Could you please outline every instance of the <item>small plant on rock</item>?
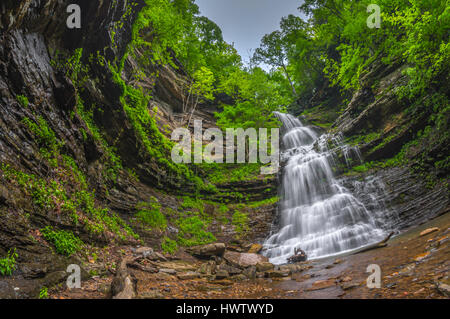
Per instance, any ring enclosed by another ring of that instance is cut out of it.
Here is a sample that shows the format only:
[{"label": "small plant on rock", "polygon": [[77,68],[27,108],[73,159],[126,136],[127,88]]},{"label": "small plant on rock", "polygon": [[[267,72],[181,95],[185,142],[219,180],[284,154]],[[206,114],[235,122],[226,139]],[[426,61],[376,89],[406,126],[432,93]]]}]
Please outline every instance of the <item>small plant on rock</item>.
[{"label": "small plant on rock", "polygon": [[16,268],[16,257],[17,259],[18,255],[16,252],[16,248],[14,248],[14,250],[9,249],[7,256],[4,258],[0,259],[0,274],[3,276],[11,276],[13,272]]}]

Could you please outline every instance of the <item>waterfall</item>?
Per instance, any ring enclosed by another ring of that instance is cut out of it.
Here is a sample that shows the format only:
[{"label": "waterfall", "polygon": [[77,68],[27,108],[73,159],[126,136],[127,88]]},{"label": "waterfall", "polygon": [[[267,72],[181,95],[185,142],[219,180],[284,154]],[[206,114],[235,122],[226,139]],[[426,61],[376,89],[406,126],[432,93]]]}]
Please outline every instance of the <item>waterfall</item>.
[{"label": "waterfall", "polygon": [[[279,209],[280,213],[280,227],[278,232],[270,236],[264,244],[264,253],[274,265],[286,263],[287,259],[294,254],[294,248],[300,248],[305,251],[309,259],[314,259],[346,252],[381,240],[386,233],[380,226],[382,212],[370,210],[336,179],[332,170],[337,164],[337,153],[341,153],[345,162],[348,166],[352,157],[360,158],[359,150],[343,144],[341,135],[330,136],[326,135],[319,136],[315,131],[304,125],[296,118],[289,114],[275,113],[283,124],[284,133],[282,140],[284,148],[281,161],[286,163],[283,169]],[[372,207],[381,207],[376,204]]]}]

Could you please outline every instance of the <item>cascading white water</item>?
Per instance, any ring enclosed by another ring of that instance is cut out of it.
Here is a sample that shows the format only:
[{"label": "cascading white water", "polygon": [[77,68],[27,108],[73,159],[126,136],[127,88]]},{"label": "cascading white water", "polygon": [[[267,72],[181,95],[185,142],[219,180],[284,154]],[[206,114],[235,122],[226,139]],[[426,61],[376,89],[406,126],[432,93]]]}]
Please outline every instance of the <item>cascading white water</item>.
[{"label": "cascading white water", "polygon": [[[385,231],[378,227],[380,223],[376,217],[380,214],[369,212],[365,205],[356,198],[334,178],[332,167],[335,163],[336,150],[342,151],[345,161],[349,161],[349,155],[352,150],[359,156],[357,149],[352,149],[343,144],[340,136],[333,137],[325,135],[320,137],[311,129],[303,125],[298,119],[289,114],[275,113],[282,122],[286,132],[282,139],[285,150],[282,155],[287,162],[283,172],[280,207],[281,216],[280,223],[280,230],[267,239],[264,245],[265,254],[273,264],[281,264],[286,263],[287,259],[294,254],[294,248],[300,248],[305,251],[309,259],[328,256],[352,250],[380,240],[385,235]],[[331,151],[328,146],[330,141],[335,147]]]}]

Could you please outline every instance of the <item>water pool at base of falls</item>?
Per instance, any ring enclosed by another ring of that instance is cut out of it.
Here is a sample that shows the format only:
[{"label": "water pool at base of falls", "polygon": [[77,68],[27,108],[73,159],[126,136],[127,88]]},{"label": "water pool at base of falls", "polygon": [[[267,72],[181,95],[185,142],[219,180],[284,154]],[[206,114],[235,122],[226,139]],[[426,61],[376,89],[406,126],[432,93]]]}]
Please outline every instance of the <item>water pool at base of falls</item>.
[{"label": "water pool at base of falls", "polygon": [[345,253],[381,240],[386,235],[386,231],[382,228],[384,211],[383,206],[376,203],[370,206],[375,209],[369,209],[335,178],[332,167],[336,165],[337,154],[341,152],[346,163],[353,157],[360,159],[359,150],[343,144],[340,136],[319,135],[312,129],[304,125],[296,118],[289,114],[275,113],[283,124],[284,134],[282,140],[285,149],[282,154],[282,161],[286,163],[283,169],[281,185],[279,209],[280,215],[279,230],[268,238],[264,244],[264,255],[268,257],[271,263],[278,264],[285,264],[288,258],[294,255],[294,249],[299,248],[305,251],[309,260]]}]

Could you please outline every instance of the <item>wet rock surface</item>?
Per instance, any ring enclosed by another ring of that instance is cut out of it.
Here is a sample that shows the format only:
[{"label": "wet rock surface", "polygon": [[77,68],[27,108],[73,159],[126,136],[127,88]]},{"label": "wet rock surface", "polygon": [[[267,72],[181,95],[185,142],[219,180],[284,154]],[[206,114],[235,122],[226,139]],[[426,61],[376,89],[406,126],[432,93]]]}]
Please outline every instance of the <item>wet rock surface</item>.
[{"label": "wet rock surface", "polygon": [[[240,268],[229,265],[224,258],[207,261],[198,259],[188,261],[174,260],[167,262],[153,262],[149,260],[141,260],[142,263],[151,262],[153,266],[160,269],[159,273],[151,273],[128,267],[128,272],[136,281],[136,298],[180,298],[288,298],[421,298],[448,298],[449,275],[448,246],[448,239],[450,235],[450,216],[447,214],[415,229],[409,231],[389,241],[386,247],[351,255],[346,255],[320,260],[277,266],[266,263]],[[51,296],[55,298],[73,298],[89,296],[93,298],[107,298],[108,294],[97,290],[90,292],[94,285],[100,286],[97,279],[83,280],[83,293],[65,289],[53,290]],[[378,264],[381,269],[381,288],[368,289],[366,281],[369,275],[366,269],[369,264]],[[441,230],[420,237],[422,231],[440,225]],[[427,258],[416,261],[415,256],[428,253]],[[239,269],[242,273],[234,274],[235,269]],[[164,269],[170,269],[170,272],[160,272]],[[133,252],[128,248],[131,257]]]},{"label": "wet rock surface", "polygon": [[413,228],[450,211],[450,199],[447,188],[437,185],[431,189],[427,186],[427,182],[411,172],[410,168],[402,168],[396,167],[392,168],[381,169],[368,173],[368,176],[348,177],[343,177],[344,186],[354,193],[358,199],[365,203],[371,202],[369,196],[375,196],[380,207],[384,207],[387,211],[384,217],[385,221],[383,226],[388,230],[392,230],[400,232]]},{"label": "wet rock surface", "polygon": [[223,243],[214,243],[212,244],[211,244],[199,246],[189,248],[187,251],[193,255],[202,258],[208,258],[214,256],[221,256],[225,253],[226,245]]}]

